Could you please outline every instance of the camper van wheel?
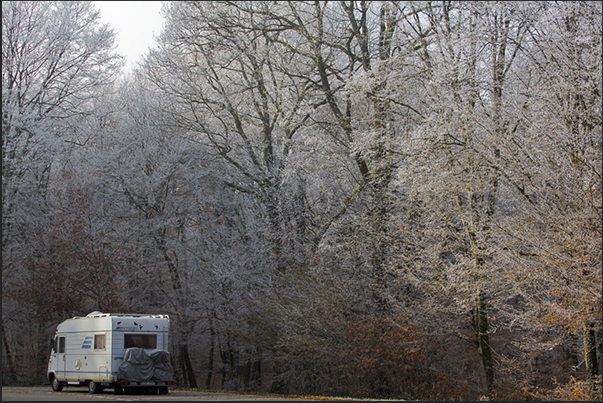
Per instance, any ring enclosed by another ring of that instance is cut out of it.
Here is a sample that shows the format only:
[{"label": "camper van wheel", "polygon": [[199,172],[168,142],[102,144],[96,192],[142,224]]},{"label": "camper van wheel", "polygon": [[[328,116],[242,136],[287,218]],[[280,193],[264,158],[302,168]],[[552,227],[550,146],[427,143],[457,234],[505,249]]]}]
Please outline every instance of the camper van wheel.
[{"label": "camper van wheel", "polygon": [[53,378],[52,383],[52,387],[53,391],[58,392],[60,392],[63,388],[63,383],[59,381],[55,378]]},{"label": "camper van wheel", "polygon": [[103,389],[103,387],[98,383],[91,381],[89,381],[88,385],[88,389],[91,394],[100,393]]}]

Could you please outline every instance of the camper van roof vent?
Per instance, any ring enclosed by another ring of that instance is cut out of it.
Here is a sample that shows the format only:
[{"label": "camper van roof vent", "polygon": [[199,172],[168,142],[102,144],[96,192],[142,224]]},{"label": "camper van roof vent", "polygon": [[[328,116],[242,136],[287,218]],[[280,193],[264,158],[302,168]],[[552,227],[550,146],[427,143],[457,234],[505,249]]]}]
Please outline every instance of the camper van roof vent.
[{"label": "camper van roof vent", "polygon": [[87,317],[91,317],[103,315],[103,313],[99,311],[95,311],[91,312],[91,313],[87,315]]}]

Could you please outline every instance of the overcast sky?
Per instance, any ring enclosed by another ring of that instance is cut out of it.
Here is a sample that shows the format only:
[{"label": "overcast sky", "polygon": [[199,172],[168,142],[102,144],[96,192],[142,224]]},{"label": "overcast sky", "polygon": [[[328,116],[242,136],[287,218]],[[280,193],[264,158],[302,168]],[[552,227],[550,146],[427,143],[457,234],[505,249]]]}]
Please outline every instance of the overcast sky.
[{"label": "overcast sky", "polygon": [[161,1],[92,1],[101,13],[101,21],[104,23],[109,23],[114,29],[116,33],[117,52],[126,57],[126,62],[125,71],[129,72],[139,59],[147,50],[150,46],[154,46],[153,36],[157,36],[160,32],[162,27],[163,19],[160,14],[162,3]]}]

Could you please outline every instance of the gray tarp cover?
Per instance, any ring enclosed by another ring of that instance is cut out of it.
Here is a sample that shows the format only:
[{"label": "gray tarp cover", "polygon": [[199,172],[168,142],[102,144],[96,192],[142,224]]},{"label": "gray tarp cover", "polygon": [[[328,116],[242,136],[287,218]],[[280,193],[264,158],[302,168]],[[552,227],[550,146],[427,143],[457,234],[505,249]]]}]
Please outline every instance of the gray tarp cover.
[{"label": "gray tarp cover", "polygon": [[118,378],[122,381],[148,381],[152,379],[167,381],[171,381],[173,377],[173,370],[169,362],[169,352],[157,349],[152,351],[150,356],[141,348],[130,348],[125,351],[123,362],[118,367]]},{"label": "gray tarp cover", "polygon": [[149,355],[153,363],[154,369],[153,378],[158,380],[167,381],[171,381],[173,378],[173,369],[170,363],[170,357],[169,352],[160,349],[156,349],[151,351]]}]

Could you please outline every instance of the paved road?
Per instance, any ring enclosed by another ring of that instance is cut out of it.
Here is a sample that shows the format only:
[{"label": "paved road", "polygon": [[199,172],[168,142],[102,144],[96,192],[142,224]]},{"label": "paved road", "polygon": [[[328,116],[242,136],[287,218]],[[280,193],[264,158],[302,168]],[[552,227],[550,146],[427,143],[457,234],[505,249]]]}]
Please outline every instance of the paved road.
[{"label": "paved road", "polygon": [[112,389],[106,390],[98,394],[89,394],[86,387],[66,387],[60,392],[53,392],[50,386],[20,387],[6,387],[2,386],[2,401],[90,401],[94,402],[109,401],[209,401],[302,401],[331,400],[329,399],[292,397],[269,395],[194,391],[182,389],[170,389],[169,395],[114,395]]}]

